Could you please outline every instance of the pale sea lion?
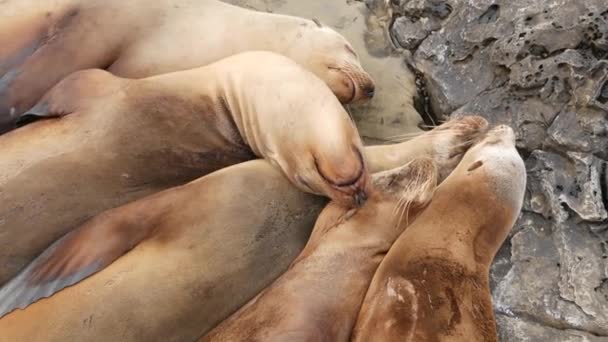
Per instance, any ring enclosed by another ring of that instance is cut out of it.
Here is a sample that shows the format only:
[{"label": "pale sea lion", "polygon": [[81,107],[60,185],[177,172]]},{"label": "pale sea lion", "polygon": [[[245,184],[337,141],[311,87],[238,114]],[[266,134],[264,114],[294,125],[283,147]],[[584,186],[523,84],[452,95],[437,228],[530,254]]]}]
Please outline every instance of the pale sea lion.
[{"label": "pale sea lion", "polygon": [[524,164],[515,147],[515,139],[512,129],[506,126],[498,126],[489,132],[485,138],[467,152],[458,166],[437,189],[430,204],[417,219],[399,238],[391,248],[375,274],[364,301],[353,336],[353,341],[413,341],[451,341],[484,342],[497,340],[496,327],[489,285],[489,271],[492,260],[513,226],[522,206],[526,182],[526,174]]},{"label": "pale sea lion", "polygon": [[332,202],[322,211],[316,223],[309,241],[304,249],[285,273],[248,303],[202,338],[200,342],[257,341],[318,341],[347,342],[355,323],[361,302],[376,269],[394,241],[430,200],[437,183],[437,171],[432,159],[417,159],[402,167],[375,174],[369,200],[359,209],[346,208]]},{"label": "pale sea lion", "polygon": [[255,11],[212,0],[91,0],[8,0],[0,4],[0,119],[0,133],[13,128],[20,115],[32,107],[48,89],[72,72],[92,68],[103,68],[116,75],[129,78],[140,78],[203,66],[237,53],[253,50],[267,50],[282,54],[294,60],[325,81],[342,103],[360,102],[374,95],[374,82],[361,66],[357,55],[348,41],[340,34],[319,22],[296,17]]},{"label": "pale sea lion", "polygon": [[50,244],[92,215],[173,186],[179,185],[226,166],[260,157],[279,167],[294,184],[304,191],[331,197],[344,203],[364,201],[369,174],[364,161],[361,140],[354,124],[338,100],[321,80],[286,57],[270,52],[244,52],[204,67],[136,80],[122,79],[100,70],[80,71],[68,77],[52,89],[27,115],[51,117],[0,136],[0,281],[0,285]]},{"label": "pale sea lion", "polygon": [[[98,215],[51,246],[19,275],[0,289],[0,315],[36,302],[25,309],[12,312],[0,320],[0,329],[8,337],[28,340],[43,336],[48,340],[99,339],[158,340],[193,340],[207,331],[258,293],[284,270],[305,244],[313,224],[325,202],[325,198],[300,194],[296,187],[288,187],[283,174],[264,163],[247,162],[212,174],[185,185],[170,189]],[[393,146],[408,151],[399,154],[404,161],[410,161],[422,150],[411,147],[425,141],[431,148],[423,151],[436,161],[441,175],[442,168],[453,168],[473,141],[485,131],[486,122],[477,117],[465,117],[448,123],[450,130],[440,129],[441,134],[432,131],[415,139]],[[50,321],[47,316],[43,321],[50,326],[41,326],[40,319],[56,309],[63,313]],[[95,324],[79,325],[84,312],[94,316]],[[441,145],[441,153],[432,147],[435,140],[451,143],[453,150]],[[145,284],[157,284],[154,291],[141,291]],[[131,304],[138,308],[134,311],[128,310]],[[374,165],[374,169],[381,169],[383,165]]]}]

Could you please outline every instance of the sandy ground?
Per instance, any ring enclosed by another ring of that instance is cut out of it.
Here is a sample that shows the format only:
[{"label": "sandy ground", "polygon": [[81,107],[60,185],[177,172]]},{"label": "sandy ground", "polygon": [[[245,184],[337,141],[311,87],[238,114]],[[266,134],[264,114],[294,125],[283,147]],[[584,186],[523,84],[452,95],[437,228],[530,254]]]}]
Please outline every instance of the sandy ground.
[{"label": "sandy ground", "polygon": [[395,137],[414,132],[421,132],[417,125],[423,121],[413,106],[413,98],[416,93],[415,78],[404,63],[402,55],[390,48],[390,44],[386,37],[382,17],[371,14],[363,2],[345,0],[223,0],[230,3],[257,10],[291,15],[318,20],[344,35],[351,43],[359,55],[362,65],[372,76],[376,83],[376,94],[373,100],[366,105],[350,106],[350,110],[357,123],[361,135],[367,143],[381,143],[395,139]]}]

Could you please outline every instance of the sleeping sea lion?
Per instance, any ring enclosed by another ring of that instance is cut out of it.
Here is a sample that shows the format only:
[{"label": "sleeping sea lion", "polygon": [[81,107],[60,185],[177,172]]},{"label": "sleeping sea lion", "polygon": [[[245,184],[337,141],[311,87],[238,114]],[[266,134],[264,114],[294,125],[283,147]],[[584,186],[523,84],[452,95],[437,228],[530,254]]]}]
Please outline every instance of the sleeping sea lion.
[{"label": "sleeping sea lion", "polygon": [[129,0],[7,0],[0,5],[0,133],[13,129],[20,116],[29,109],[54,85],[69,74],[79,70],[94,68],[106,69],[115,75],[128,78],[140,78],[203,66],[244,51],[265,50],[282,54],[292,59],[325,81],[342,103],[362,102],[374,95],[374,83],[369,74],[363,70],[356,53],[350,44],[342,35],[316,21],[290,16],[255,11],[212,0]]}]

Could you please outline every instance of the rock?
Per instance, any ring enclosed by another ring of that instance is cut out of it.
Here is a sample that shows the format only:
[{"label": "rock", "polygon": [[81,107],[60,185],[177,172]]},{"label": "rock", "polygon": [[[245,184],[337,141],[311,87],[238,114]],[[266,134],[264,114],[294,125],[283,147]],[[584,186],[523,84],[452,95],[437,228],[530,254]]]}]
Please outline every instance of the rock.
[{"label": "rock", "polygon": [[605,342],[607,338],[597,337],[587,333],[579,331],[566,329],[560,329],[544,326],[524,319],[502,315],[497,315],[497,323],[504,328],[499,335],[500,342],[519,342],[523,341],[528,342],[546,341],[557,342]]},{"label": "rock", "polygon": [[418,22],[412,22],[409,18],[403,17],[399,17],[394,23],[391,29],[391,33],[401,47],[405,49],[411,50],[417,48],[420,43],[428,36],[429,32],[422,27],[422,23]]},{"label": "rock", "polygon": [[399,20],[415,21],[422,17],[432,18],[438,25],[413,51],[413,63],[424,75],[432,110],[438,116],[459,116],[473,113],[483,115],[493,124],[504,123],[513,127],[517,135],[517,146],[525,160],[528,174],[528,188],[522,213],[508,240],[497,254],[491,273],[491,282],[501,341],[608,341],[608,177],[607,173],[608,143],[608,2],[601,0],[559,0],[541,1],[513,0],[449,0],[451,13],[441,18],[427,10],[439,0],[392,1]]}]

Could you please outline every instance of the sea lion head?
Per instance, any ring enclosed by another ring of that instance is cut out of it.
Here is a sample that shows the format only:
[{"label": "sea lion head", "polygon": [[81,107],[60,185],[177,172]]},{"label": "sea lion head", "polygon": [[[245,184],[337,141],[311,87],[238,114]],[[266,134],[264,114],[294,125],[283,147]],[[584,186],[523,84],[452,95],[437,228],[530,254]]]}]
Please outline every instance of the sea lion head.
[{"label": "sea lion head", "polygon": [[469,177],[473,177],[490,189],[494,196],[509,207],[515,209],[521,208],[526,184],[526,175],[524,163],[516,148],[514,131],[507,125],[498,125],[487,132],[483,138],[466,152],[460,164],[454,172]]},{"label": "sea lion head", "polygon": [[339,33],[315,20],[300,28],[296,37],[300,37],[293,45],[290,57],[306,67],[324,81],[332,90],[341,103],[364,103],[373,97],[375,92],[375,85],[373,79],[363,68],[357,54],[350,43]]},{"label": "sea lion head", "polygon": [[[493,128],[486,133],[485,137],[467,151],[458,167],[444,182],[451,190],[447,191],[454,201],[462,203],[459,211],[467,216],[467,229],[472,230],[475,260],[486,267],[490,266],[492,260],[513,226],[522,208],[526,184],[526,173],[524,163],[515,146],[515,134],[509,126],[501,125]],[[446,200],[449,205],[450,200]]]},{"label": "sea lion head", "polygon": [[351,128],[347,130],[337,131],[330,136],[321,137],[319,133],[311,133],[310,141],[305,155],[290,154],[283,169],[293,183],[303,191],[323,195],[344,206],[353,207],[358,207],[364,204],[369,196],[370,188],[370,174],[364,158],[362,144],[356,130]]}]

